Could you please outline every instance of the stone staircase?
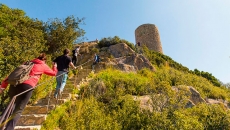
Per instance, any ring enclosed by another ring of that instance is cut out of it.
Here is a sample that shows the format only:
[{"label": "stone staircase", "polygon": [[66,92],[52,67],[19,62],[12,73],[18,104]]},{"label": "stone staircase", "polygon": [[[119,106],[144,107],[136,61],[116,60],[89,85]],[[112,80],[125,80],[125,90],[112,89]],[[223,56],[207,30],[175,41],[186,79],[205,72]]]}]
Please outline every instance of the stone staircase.
[{"label": "stone staircase", "polygon": [[57,107],[67,101],[70,101],[72,97],[77,97],[77,95],[72,94],[74,88],[75,89],[80,89],[80,84],[86,80],[86,78],[91,71],[91,69],[82,69],[80,70],[79,70],[78,74],[71,78],[67,80],[67,83],[63,91],[61,98],[59,99],[58,100],[53,98],[54,92],[54,91],[49,95],[51,96],[50,98],[48,94],[45,98],[39,100],[38,103],[32,106],[27,106],[23,112],[15,128],[15,130],[40,130],[43,123],[46,119],[47,116],[49,112]]}]

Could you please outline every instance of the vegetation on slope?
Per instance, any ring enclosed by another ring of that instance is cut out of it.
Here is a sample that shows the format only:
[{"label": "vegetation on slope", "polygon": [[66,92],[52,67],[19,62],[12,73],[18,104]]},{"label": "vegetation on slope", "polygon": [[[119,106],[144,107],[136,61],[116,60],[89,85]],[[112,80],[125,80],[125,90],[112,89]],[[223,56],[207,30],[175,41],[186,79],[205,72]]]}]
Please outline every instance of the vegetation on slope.
[{"label": "vegetation on slope", "polygon": [[195,71],[190,70],[186,67],[179,63],[178,63],[172,59],[170,57],[158,52],[149,50],[147,47],[144,47],[143,50],[144,55],[150,60],[152,64],[157,66],[158,67],[162,65],[168,64],[167,65],[180,71],[182,71],[188,73],[194,74],[200,76],[201,76],[207,79],[214,85],[220,87],[221,85],[221,84],[217,78],[216,78],[211,74],[207,72],[201,71],[200,71],[197,69],[193,70]]},{"label": "vegetation on slope", "polygon": [[113,37],[103,38],[99,41],[98,45],[100,48],[105,47],[109,47],[110,45],[114,45],[120,43],[124,43],[128,45],[128,46],[134,50],[135,50],[134,44],[129,42],[129,41],[122,39],[121,39],[117,36],[115,36],[112,38]]},{"label": "vegetation on slope", "polygon": [[[224,129],[228,130],[230,127],[230,113],[221,105],[215,105],[199,104],[191,108],[184,108],[187,102],[190,94],[186,86],[188,85],[193,86],[200,92],[203,98],[208,97],[217,98],[221,98],[229,100],[229,92],[213,85],[207,79],[188,73],[184,73],[172,68],[162,67],[156,72],[152,72],[146,69],[141,70],[137,73],[129,73],[118,71],[120,70],[108,69],[104,70],[93,76],[91,81],[81,86],[82,88],[80,92],[80,99],[67,105],[69,106],[61,110],[67,112],[58,117],[58,121],[53,119],[59,115],[54,111],[49,117],[42,129],[52,129],[56,128],[65,129],[111,129],[118,130],[125,129],[123,130],[136,129],[168,129],[172,130],[183,129],[189,130],[198,129],[203,129],[208,130],[213,129]],[[151,109],[140,108],[140,103],[138,100],[134,100],[134,96],[143,96],[148,94],[154,102],[150,102]],[[181,89],[177,92],[171,89],[172,84],[180,88]],[[54,122],[59,122],[58,124]]]}]

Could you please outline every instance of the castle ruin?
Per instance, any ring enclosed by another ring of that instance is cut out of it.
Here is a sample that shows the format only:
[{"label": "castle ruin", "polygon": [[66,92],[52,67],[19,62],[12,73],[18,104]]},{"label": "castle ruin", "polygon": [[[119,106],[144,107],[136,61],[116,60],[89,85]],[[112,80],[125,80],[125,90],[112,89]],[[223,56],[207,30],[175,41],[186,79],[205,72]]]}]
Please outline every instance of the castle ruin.
[{"label": "castle ruin", "polygon": [[148,46],[148,49],[153,50],[158,52],[163,53],[162,47],[160,39],[160,37],[157,27],[153,24],[142,24],[144,25],[140,25],[135,31],[135,35],[136,45],[134,45],[138,48],[140,48],[144,46],[144,44],[147,48]]}]

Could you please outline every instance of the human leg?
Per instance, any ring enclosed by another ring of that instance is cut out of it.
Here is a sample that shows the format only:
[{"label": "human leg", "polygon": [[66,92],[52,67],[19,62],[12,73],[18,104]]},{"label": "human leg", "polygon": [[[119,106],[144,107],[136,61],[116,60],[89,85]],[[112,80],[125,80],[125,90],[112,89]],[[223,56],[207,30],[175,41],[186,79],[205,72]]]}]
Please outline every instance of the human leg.
[{"label": "human leg", "polygon": [[95,60],[92,65],[92,70],[94,70],[96,64]]},{"label": "human leg", "polygon": [[68,78],[68,74],[66,73],[64,74],[63,75],[62,80],[60,88],[60,92],[62,92],[63,91],[66,84],[67,78]]},{"label": "human leg", "polygon": [[77,57],[75,56],[73,56],[72,61],[72,62],[76,67]]},{"label": "human leg", "polygon": [[[6,126],[5,130],[13,130],[16,124],[20,117],[22,112],[26,106],[29,101],[30,97],[31,98],[33,90],[32,90],[30,91],[29,91],[23,94],[18,96],[15,101],[13,105],[13,112],[11,116],[11,118],[8,122]],[[25,91],[32,88],[33,87],[27,84],[21,84],[15,87],[13,86],[10,86],[9,93],[10,99],[11,99],[16,95]]]},{"label": "human leg", "polygon": [[55,98],[57,98],[57,95],[59,91],[61,86],[63,73],[65,71],[58,71],[57,75],[56,76],[56,83],[57,81],[56,85],[56,89],[54,95]]}]

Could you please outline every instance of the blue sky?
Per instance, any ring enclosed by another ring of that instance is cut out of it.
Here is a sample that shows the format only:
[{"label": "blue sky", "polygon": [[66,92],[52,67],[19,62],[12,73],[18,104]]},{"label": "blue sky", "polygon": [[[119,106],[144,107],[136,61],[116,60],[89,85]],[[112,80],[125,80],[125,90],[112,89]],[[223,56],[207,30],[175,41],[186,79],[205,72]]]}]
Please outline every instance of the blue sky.
[{"label": "blue sky", "polygon": [[208,72],[224,83],[230,83],[230,10],[230,0],[30,0],[0,0],[0,3],[4,4],[11,8],[17,8],[23,10],[31,18],[38,18],[39,20],[46,21],[50,18],[56,18],[63,19],[71,15],[81,18],[85,17],[85,24],[80,27],[86,31],[86,36],[89,41],[106,37],[110,37],[117,36],[130,42],[135,43],[135,37],[134,32],[137,27],[145,23],[155,24],[158,28],[160,35],[163,48],[164,54],[192,70],[196,69]]}]

